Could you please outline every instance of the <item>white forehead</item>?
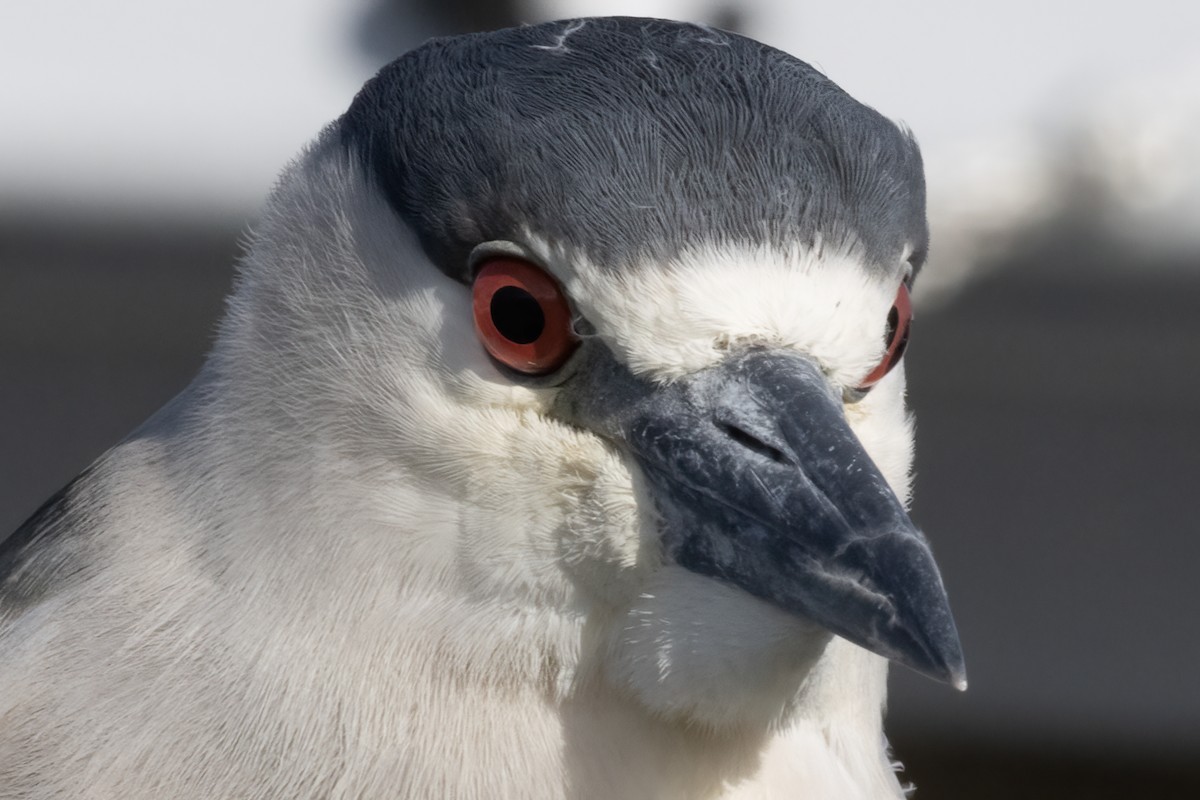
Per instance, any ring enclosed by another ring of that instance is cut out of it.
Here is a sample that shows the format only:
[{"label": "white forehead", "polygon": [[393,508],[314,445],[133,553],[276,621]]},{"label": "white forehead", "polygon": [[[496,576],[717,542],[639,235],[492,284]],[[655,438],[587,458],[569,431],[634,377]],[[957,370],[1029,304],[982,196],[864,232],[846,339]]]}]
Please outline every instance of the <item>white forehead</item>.
[{"label": "white forehead", "polygon": [[534,250],[559,277],[579,312],[634,373],[668,381],[722,361],[731,348],[753,344],[794,349],[817,359],[832,380],[843,386],[855,386],[877,363],[883,352],[887,317],[904,271],[899,261],[890,277],[865,267],[860,258],[818,247],[780,251],[774,248],[704,247],[687,253],[669,263],[616,270],[574,259],[557,262],[548,251]]}]

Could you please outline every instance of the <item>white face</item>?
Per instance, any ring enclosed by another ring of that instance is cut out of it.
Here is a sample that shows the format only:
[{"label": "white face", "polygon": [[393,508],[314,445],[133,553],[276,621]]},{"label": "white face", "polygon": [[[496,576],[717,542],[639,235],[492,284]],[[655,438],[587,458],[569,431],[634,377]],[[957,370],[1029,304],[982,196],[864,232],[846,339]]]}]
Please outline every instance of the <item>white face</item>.
[{"label": "white face", "polygon": [[[659,540],[659,514],[636,464],[618,444],[554,417],[550,411],[560,387],[518,380],[492,363],[475,335],[470,287],[449,278],[431,263],[382,198],[345,164],[328,156],[311,159],[277,197],[248,265],[242,303],[270,302],[246,317],[257,321],[239,340],[238,304],[224,345],[231,361],[307,388],[292,401],[310,408],[306,436],[326,446],[346,469],[329,487],[328,504],[351,500],[355,516],[386,529],[369,548],[357,539],[342,544],[348,553],[362,546],[362,561],[392,564],[387,572],[406,587],[465,594],[492,609],[524,609],[543,621],[545,645],[560,652],[560,689],[588,671],[622,683],[652,709],[714,723],[780,713],[780,697],[793,696],[831,640],[824,630],[727,586],[664,562]],[[900,253],[892,276],[878,276],[847,255],[828,251],[719,250],[700,247],[677,262],[614,271],[554,258],[554,247],[531,236],[522,245],[533,261],[558,278],[579,315],[632,374],[666,384],[712,366],[749,345],[792,350],[814,359],[837,394],[858,384],[883,355],[888,313],[906,269]],[[907,499],[911,446],[902,363],[859,400],[845,403],[846,420],[899,498]],[[303,340],[302,360],[257,353],[255,336],[272,323],[276,341]],[[580,652],[579,626],[586,620],[607,632],[590,638],[594,652]],[[731,672],[760,680],[731,682],[751,694],[713,694]],[[734,660],[713,642],[739,641]],[[513,669],[525,669],[521,653],[512,652]]]}]

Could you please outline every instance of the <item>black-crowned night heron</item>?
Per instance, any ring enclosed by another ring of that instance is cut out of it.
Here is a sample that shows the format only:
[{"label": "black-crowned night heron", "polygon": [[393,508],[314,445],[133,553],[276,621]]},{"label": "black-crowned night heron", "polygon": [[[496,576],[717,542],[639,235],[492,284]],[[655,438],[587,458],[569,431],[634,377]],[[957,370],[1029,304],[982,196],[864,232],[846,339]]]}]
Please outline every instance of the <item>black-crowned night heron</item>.
[{"label": "black-crowned night heron", "polygon": [[257,230],[211,356],[191,386],[45,506],[0,548],[0,798],[424,797],[519,798],[900,797],[881,732],[887,658],[961,687],[964,665],[942,584],[926,543],[905,514],[911,446],[901,362],[910,317],[908,288],[927,251],[921,159],[911,136],[793,57],[738,36],[690,24],[597,18],[432,41],[385,68],[284,176]]}]

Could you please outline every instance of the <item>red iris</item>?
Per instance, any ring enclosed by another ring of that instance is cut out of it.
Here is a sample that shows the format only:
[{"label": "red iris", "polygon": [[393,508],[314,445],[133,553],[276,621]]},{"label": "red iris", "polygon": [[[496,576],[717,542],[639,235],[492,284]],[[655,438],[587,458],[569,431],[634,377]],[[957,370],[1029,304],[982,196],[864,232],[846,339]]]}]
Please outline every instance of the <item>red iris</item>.
[{"label": "red iris", "polygon": [[554,278],[533,264],[515,258],[505,257],[487,261],[477,273],[473,285],[473,309],[477,334],[488,353],[506,366],[528,375],[542,375],[558,370],[579,344],[571,328],[571,312],[565,296]]},{"label": "red iris", "polygon": [[882,359],[857,388],[861,391],[870,388],[890,372],[903,356],[909,337],[912,315],[911,301],[907,286],[902,283],[899,288],[893,305],[888,314],[888,326],[886,350]]}]

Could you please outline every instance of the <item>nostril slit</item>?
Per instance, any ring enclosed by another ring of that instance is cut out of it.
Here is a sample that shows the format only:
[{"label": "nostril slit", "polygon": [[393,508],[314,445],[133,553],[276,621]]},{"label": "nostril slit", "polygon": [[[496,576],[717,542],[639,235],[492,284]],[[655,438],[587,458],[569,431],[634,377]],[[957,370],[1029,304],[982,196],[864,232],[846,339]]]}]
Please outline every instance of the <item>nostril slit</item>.
[{"label": "nostril slit", "polygon": [[783,451],[763,441],[742,429],[732,425],[720,423],[720,426],[730,438],[747,448],[780,464],[793,464],[792,460],[787,457]]}]

